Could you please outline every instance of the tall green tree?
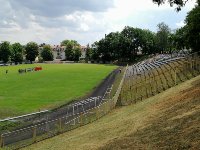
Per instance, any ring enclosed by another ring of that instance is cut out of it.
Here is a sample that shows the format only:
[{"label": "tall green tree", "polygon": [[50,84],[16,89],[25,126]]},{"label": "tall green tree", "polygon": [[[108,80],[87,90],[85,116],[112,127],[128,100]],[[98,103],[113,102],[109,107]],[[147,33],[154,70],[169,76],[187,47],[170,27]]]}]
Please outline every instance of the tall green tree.
[{"label": "tall green tree", "polygon": [[41,53],[41,57],[42,57],[44,61],[52,61],[53,59],[53,54],[52,49],[50,45],[44,45],[42,50]]},{"label": "tall green tree", "polygon": [[75,40],[71,40],[65,39],[67,40],[63,40],[61,43],[61,46],[67,46],[69,43],[74,46],[80,46],[80,44]]},{"label": "tall green tree", "polygon": [[81,55],[81,51],[80,47],[75,47],[74,49],[73,60],[75,61],[79,61],[79,59]]},{"label": "tall green tree", "polygon": [[20,63],[23,61],[23,46],[19,43],[15,43],[11,45],[11,60],[15,62],[15,64]]},{"label": "tall green tree", "polygon": [[156,40],[155,42],[156,38],[156,34],[152,32],[149,30],[143,30],[143,36],[141,44],[142,42],[142,53],[145,54],[151,54],[156,53],[156,48],[155,44]]},{"label": "tall green tree", "polygon": [[200,0],[197,0],[197,5],[190,11],[186,17],[185,22],[186,22],[187,36],[189,46],[192,48],[193,52],[195,52],[200,51],[200,43],[199,45],[200,41]]},{"label": "tall green tree", "polygon": [[91,46],[91,60],[95,61],[99,61],[100,59],[100,53],[98,47],[98,41],[94,42]]},{"label": "tall green tree", "polygon": [[9,61],[10,55],[11,54],[10,49],[10,43],[6,41],[4,41],[4,42],[0,44],[0,57],[3,62],[6,63]]},{"label": "tall green tree", "polygon": [[189,46],[187,38],[187,31],[188,33],[187,28],[185,25],[184,27],[182,27],[176,30],[174,34],[174,40],[173,38],[174,42],[173,42],[175,47],[177,50],[181,50],[185,48],[188,48]]},{"label": "tall green tree", "polygon": [[68,60],[72,61],[74,57],[74,52],[73,51],[74,47],[72,42],[68,42],[67,45],[64,46],[66,46],[65,53],[66,60]]},{"label": "tall green tree", "polygon": [[80,45],[77,41],[73,40],[63,40],[61,43],[62,46],[66,46],[65,53],[66,60],[74,61],[78,61],[80,56],[81,56]]},{"label": "tall green tree", "polygon": [[68,39],[64,40],[61,42],[61,46],[67,46],[68,43],[72,41],[70,40],[66,40]]},{"label": "tall green tree", "polygon": [[161,23],[160,23],[157,25],[158,29],[156,36],[156,40],[157,46],[159,53],[162,53],[167,51],[168,49],[168,43],[169,45],[168,40],[168,38],[170,34],[170,28],[163,22]]},{"label": "tall green tree", "polygon": [[32,64],[32,61],[35,61],[35,59],[39,54],[39,50],[38,52],[39,48],[37,44],[38,43],[32,42],[30,42],[26,44],[28,45],[25,46],[25,52],[27,61],[28,59]]},{"label": "tall green tree", "polygon": [[91,60],[92,53],[92,49],[91,49],[89,44],[87,44],[85,58],[86,62]]},{"label": "tall green tree", "polygon": [[143,37],[143,33],[142,29],[138,28],[135,28],[127,26],[128,27],[125,27],[121,33],[125,38],[124,41],[125,42],[127,47],[124,47],[124,51],[125,49],[127,53],[127,57],[131,60],[130,61],[134,60],[137,55],[137,53],[142,46],[143,45],[142,41]]}]

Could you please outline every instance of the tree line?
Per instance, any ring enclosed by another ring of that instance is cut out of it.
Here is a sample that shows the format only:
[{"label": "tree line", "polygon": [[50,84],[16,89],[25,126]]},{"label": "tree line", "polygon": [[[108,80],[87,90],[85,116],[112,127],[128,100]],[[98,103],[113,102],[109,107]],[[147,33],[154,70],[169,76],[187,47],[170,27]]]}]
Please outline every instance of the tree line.
[{"label": "tree line", "polygon": [[31,62],[32,64],[32,61],[35,61],[35,59],[39,54],[39,48],[38,44],[34,42],[30,42],[25,45],[21,45],[20,43],[9,44],[11,43],[7,41],[5,41],[0,44],[0,61],[3,61],[3,63],[7,63],[8,61],[13,62],[16,64],[21,63],[24,61],[24,57],[25,55],[25,59]]},{"label": "tree line", "polygon": [[[132,28],[134,27],[127,26],[120,32],[112,32],[110,33],[100,40],[95,42],[91,46],[87,46],[86,56],[86,60],[109,61],[127,61],[131,62],[135,60],[138,56],[138,51],[144,55],[159,53],[172,53],[173,51],[177,51],[185,49],[190,50],[193,52],[198,52],[200,49],[200,0],[197,0],[196,6],[188,13],[185,19],[185,26],[174,31],[171,30],[166,24],[162,22],[157,25],[157,31],[156,33],[149,30],[137,28]],[[180,10],[184,5],[186,1],[168,1],[172,4],[176,4]],[[164,0],[152,0],[159,4],[163,4]]]},{"label": "tree line", "polygon": [[159,32],[155,33],[149,30],[137,28],[132,28],[134,27],[127,26],[120,32],[112,32],[110,33],[100,40],[96,42],[91,45],[91,48],[87,47],[87,51],[91,51],[90,52],[86,52],[87,54],[88,59],[103,61],[113,61],[117,60],[122,62],[125,61],[132,61],[137,57],[138,53],[139,52],[143,54],[147,54],[148,55],[154,53],[161,53],[168,50],[168,44],[169,46],[168,38],[170,31],[169,27],[163,23],[158,24]]},{"label": "tree line", "polygon": [[[43,43],[44,44],[39,45],[35,42],[30,42],[25,45],[21,45],[20,43],[9,44],[11,43],[7,41],[3,41],[5,42],[0,43],[0,61],[2,61],[4,63],[10,62],[14,62],[15,64],[22,63],[24,60],[25,58],[25,61],[30,61],[31,64],[34,60],[35,62],[36,57],[39,57],[40,61],[52,61],[53,59],[53,50],[51,46],[47,44]],[[81,49],[80,45],[77,41],[73,40],[65,40],[61,42],[61,46],[65,46],[65,54],[66,60],[74,61],[78,61],[80,56],[81,56]]]}]

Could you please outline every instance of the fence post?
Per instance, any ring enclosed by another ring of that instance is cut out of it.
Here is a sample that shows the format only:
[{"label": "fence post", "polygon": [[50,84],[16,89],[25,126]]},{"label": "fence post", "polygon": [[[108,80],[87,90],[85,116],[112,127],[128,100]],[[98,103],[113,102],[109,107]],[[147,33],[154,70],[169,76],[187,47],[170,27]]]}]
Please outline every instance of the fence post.
[{"label": "fence post", "polygon": [[63,119],[59,118],[59,132],[63,131],[62,130],[62,120]]},{"label": "fence post", "polygon": [[3,135],[1,133],[0,138],[0,148],[3,148],[4,146]]},{"label": "fence post", "polygon": [[33,142],[36,142],[36,127],[33,127]]},{"label": "fence post", "polygon": [[[197,68],[200,73],[200,61],[198,59],[197,61]],[[199,58],[199,57],[198,56],[198,58]]]},{"label": "fence post", "polygon": [[147,85],[148,84],[145,84],[146,96],[147,99],[148,97],[148,89],[146,88],[148,88]]},{"label": "fence post", "polygon": [[99,119],[99,116],[98,111],[99,107],[96,107],[96,119]]},{"label": "fence post", "polygon": [[80,112],[80,116],[79,117],[80,121],[79,122],[80,126],[82,126],[83,120],[83,112]]},{"label": "fence post", "polygon": [[96,102],[97,100],[95,97],[95,108],[97,104]]},{"label": "fence post", "polygon": [[176,68],[175,66],[174,72],[174,76],[175,86],[177,83],[177,77],[176,72]]},{"label": "fence post", "polygon": [[135,94],[135,104],[137,101],[137,84],[136,86],[135,89],[136,87]]},{"label": "fence post", "polygon": [[107,114],[107,102],[104,102],[103,106],[104,105],[103,111],[104,109],[104,114]]}]

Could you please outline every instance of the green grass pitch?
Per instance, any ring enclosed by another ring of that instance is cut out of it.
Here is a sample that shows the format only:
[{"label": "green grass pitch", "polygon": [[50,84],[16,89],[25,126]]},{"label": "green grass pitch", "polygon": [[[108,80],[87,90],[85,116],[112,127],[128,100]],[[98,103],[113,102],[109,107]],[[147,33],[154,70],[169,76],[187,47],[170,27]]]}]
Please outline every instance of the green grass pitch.
[{"label": "green grass pitch", "polygon": [[[116,66],[108,65],[84,64],[33,64],[31,65],[26,65],[8,66],[0,67],[0,118],[10,117],[27,113],[35,112],[35,111],[53,108],[85,95],[88,93],[96,86],[100,83],[102,79],[106,77],[110,72],[116,68]],[[36,72],[29,72],[21,74],[18,73],[18,69],[23,69],[28,68],[35,67],[38,66],[42,66],[43,70]],[[6,75],[6,70],[9,72]]]}]

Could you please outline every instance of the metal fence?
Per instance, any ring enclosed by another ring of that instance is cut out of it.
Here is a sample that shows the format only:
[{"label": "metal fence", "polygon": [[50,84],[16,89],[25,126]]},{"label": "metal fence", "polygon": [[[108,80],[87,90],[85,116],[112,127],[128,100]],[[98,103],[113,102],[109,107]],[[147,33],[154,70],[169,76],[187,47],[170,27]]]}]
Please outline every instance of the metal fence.
[{"label": "metal fence", "polygon": [[156,61],[148,63],[139,63],[135,65],[129,66],[126,72],[125,78],[121,93],[120,104],[123,105],[127,105],[131,103],[136,103],[136,102],[144,99],[159,93],[182,82],[187,80],[200,74],[200,58],[198,54],[199,53],[195,53],[184,57],[171,58],[164,60],[160,61]]},{"label": "metal fence", "polygon": [[[125,76],[126,71],[122,71],[125,73],[120,73],[115,77],[116,81],[112,86],[108,88],[103,97],[94,97],[69,105],[69,106],[58,110],[60,111],[55,113],[51,113],[51,115],[43,117],[43,121],[40,120],[40,123],[24,128],[9,132],[1,134],[0,137],[0,147],[2,148],[6,147],[13,149],[17,149],[48,138],[59,134],[76,128],[94,121],[98,119],[106,114],[112,110],[115,106],[117,102],[118,97],[119,97]],[[57,117],[57,118],[53,115],[57,115],[59,116],[59,113],[64,114],[66,115],[62,115],[62,117]],[[56,118],[57,119],[52,119],[52,118]]]}]

